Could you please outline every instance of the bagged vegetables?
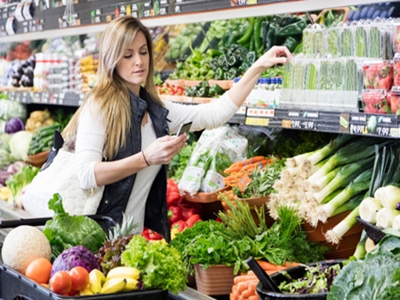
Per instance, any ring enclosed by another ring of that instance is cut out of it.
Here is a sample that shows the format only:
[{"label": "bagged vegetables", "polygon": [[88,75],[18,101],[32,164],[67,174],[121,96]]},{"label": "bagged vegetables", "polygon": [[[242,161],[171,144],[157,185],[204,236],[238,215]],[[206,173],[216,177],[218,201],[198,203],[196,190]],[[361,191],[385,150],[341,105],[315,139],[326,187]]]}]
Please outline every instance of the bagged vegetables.
[{"label": "bagged vegetables", "polygon": [[224,126],[211,130],[205,130],[200,137],[180,181],[178,186],[181,191],[186,192],[192,195],[199,191],[208,192],[216,191],[224,186],[223,180],[225,174],[222,172],[234,162],[245,159],[247,152],[247,139],[239,134],[236,128]]}]

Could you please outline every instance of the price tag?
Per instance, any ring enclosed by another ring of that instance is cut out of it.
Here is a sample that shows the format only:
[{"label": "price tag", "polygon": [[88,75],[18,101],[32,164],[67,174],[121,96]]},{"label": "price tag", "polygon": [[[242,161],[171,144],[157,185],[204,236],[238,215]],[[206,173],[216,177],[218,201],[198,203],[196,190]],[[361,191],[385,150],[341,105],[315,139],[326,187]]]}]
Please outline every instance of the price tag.
[{"label": "price tag", "polygon": [[27,94],[28,93],[24,92],[23,91],[22,96],[21,102],[23,103],[27,103]]},{"label": "price tag", "polygon": [[386,137],[390,137],[390,128],[388,127],[377,127],[376,130],[376,134],[379,136]]},{"label": "price tag", "polygon": [[144,17],[150,17],[151,15],[151,11],[149,10],[144,10]]},{"label": "price tag", "polygon": [[263,126],[268,126],[269,122],[269,119],[265,118],[261,118],[247,117],[245,123],[246,125]]},{"label": "price tag", "polygon": [[350,124],[350,133],[353,134],[366,134],[368,133],[367,128],[366,126],[362,125]]},{"label": "price tag", "polygon": [[311,130],[315,129],[316,125],[314,121],[306,121],[302,123],[302,128],[306,130]]},{"label": "price tag", "polygon": [[164,5],[168,4],[168,0],[160,0],[160,5]]},{"label": "price tag", "polygon": [[291,124],[291,128],[295,129],[299,129],[303,128],[301,126],[301,121],[299,120],[292,120]]},{"label": "price tag", "polygon": [[400,128],[390,128],[390,136],[394,138],[400,138]]},{"label": "price tag", "polygon": [[254,108],[248,108],[247,110],[247,114],[248,116],[261,117],[274,117],[274,114],[275,110],[273,109]]},{"label": "price tag", "polygon": [[282,124],[281,127],[286,128],[291,128],[292,126],[292,120],[282,120]]},{"label": "price tag", "polygon": [[167,8],[165,7],[160,7],[160,15],[164,15],[168,14]]}]

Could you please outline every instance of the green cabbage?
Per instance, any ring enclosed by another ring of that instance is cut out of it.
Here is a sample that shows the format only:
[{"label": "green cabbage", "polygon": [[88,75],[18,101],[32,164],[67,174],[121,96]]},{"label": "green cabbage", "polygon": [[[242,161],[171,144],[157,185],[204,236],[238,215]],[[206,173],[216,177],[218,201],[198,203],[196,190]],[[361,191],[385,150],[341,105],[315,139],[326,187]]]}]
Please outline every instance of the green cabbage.
[{"label": "green cabbage", "polygon": [[65,250],[72,247],[80,245],[83,246],[92,252],[97,253],[99,249],[105,241],[107,237],[105,232],[99,224],[94,220],[88,217],[82,215],[78,216],[75,215],[71,216],[63,209],[61,194],[55,193],[48,203],[49,208],[55,212],[54,218],[46,222],[43,232],[49,241],[52,249],[52,258],[54,259]]},{"label": "green cabbage", "polygon": [[21,103],[15,101],[11,101],[6,99],[1,99],[0,102],[0,119],[7,121],[13,117],[15,118],[19,118],[23,120],[25,120],[27,115],[27,111],[25,105]]},{"label": "green cabbage", "polygon": [[9,145],[11,154],[15,159],[16,160],[20,160],[27,161],[28,159],[28,153],[29,147],[32,137],[32,133],[28,132],[29,131],[21,130],[23,131],[19,131],[12,135],[11,140],[10,138]]}]

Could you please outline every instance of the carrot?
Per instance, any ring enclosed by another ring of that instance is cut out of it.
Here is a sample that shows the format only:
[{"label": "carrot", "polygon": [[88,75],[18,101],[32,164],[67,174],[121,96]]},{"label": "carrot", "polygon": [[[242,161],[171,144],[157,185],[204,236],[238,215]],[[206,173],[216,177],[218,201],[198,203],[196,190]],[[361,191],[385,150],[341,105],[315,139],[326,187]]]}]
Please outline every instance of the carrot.
[{"label": "carrot", "polygon": [[257,261],[261,268],[265,271],[278,271],[283,270],[287,268],[288,267],[284,266],[273,264],[267,261]]},{"label": "carrot", "polygon": [[259,300],[258,295],[253,295],[249,297],[248,300]]},{"label": "carrot", "polygon": [[236,285],[241,282],[245,282],[249,280],[257,278],[255,275],[238,275],[240,276],[235,276],[234,279],[234,284],[236,284]]},{"label": "carrot", "polygon": [[250,290],[252,294],[255,294],[256,292],[256,286],[258,283],[258,281],[250,281],[248,285],[248,290]]},{"label": "carrot", "polygon": [[241,294],[240,296],[244,299],[249,299],[247,298],[251,296],[255,294],[251,292],[252,291],[248,289],[246,290],[242,293]]},{"label": "carrot", "polygon": [[239,282],[237,285],[237,290],[240,295],[245,291],[248,289],[248,281],[241,281],[243,282]]},{"label": "carrot", "polygon": [[228,298],[231,300],[238,300],[239,298],[239,294],[237,291],[235,292],[230,293],[230,297]]},{"label": "carrot", "polygon": [[266,158],[263,156],[255,156],[250,158],[249,158],[244,161],[245,165],[252,164],[259,161],[263,160]]}]

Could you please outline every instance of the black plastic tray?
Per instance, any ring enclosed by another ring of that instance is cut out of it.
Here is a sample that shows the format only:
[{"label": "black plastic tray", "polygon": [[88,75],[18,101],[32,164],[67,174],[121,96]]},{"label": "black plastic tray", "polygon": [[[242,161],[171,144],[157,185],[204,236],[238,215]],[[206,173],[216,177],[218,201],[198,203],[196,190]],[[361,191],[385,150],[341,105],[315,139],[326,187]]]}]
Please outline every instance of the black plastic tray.
[{"label": "black plastic tray", "polygon": [[90,296],[63,296],[52,292],[48,289],[34,282],[13,269],[9,268],[4,265],[0,265],[0,299],[5,300],[33,300],[76,299],[86,299],[90,300],[109,299],[130,299],[135,300],[139,299],[148,300],[160,300],[169,299],[169,295],[168,291],[158,290],[148,290],[119,293],[109,294],[102,294]]},{"label": "black plastic tray", "polygon": [[[326,300],[327,296],[327,293],[307,294],[296,294],[278,293],[264,290],[260,282],[259,282],[256,287],[257,294],[260,300],[277,300],[275,299],[284,300],[296,300],[300,299],[303,300],[307,299],[318,300]],[[295,279],[300,278],[304,276],[305,272],[306,265],[301,265],[285,270],[291,277]],[[284,275],[279,272],[277,272],[271,275],[271,279],[279,286],[281,282],[288,280]],[[323,265],[330,265],[341,264],[344,262],[341,260],[330,260],[326,261],[313,263],[308,264],[308,266]]]},{"label": "black plastic tray", "polygon": [[370,239],[374,241],[375,244],[378,244],[380,241],[385,235],[385,234],[382,230],[382,229],[373,224],[362,219],[360,217],[356,217],[356,220],[360,223]]}]

